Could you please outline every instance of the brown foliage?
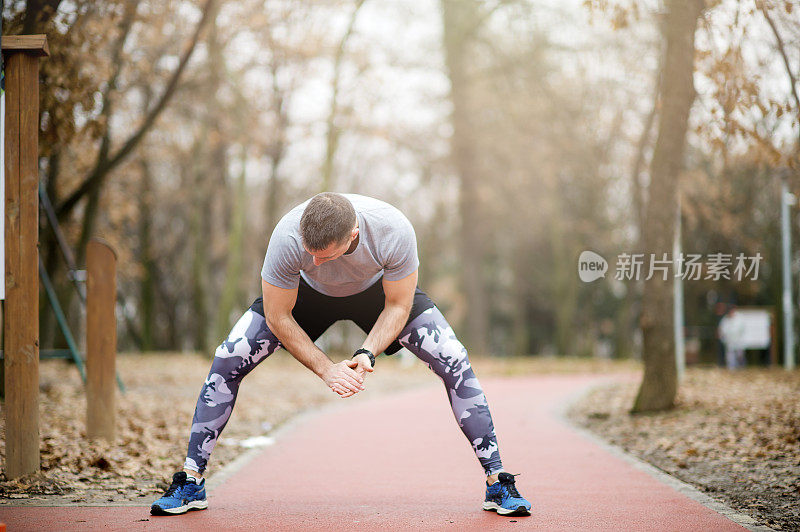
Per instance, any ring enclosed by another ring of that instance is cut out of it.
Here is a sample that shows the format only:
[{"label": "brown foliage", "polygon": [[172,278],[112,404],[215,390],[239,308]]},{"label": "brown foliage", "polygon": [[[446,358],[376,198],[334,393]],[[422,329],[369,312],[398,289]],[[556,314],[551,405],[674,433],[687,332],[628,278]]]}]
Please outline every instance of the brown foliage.
[{"label": "brown foliage", "polygon": [[720,369],[695,369],[688,372],[681,386],[674,412],[631,416],[627,410],[636,391],[633,383],[616,385],[599,389],[580,401],[572,411],[573,418],[613,443],[742,511],[777,529],[796,529],[800,522],[796,501],[800,490],[800,376],[779,369],[732,372]]}]

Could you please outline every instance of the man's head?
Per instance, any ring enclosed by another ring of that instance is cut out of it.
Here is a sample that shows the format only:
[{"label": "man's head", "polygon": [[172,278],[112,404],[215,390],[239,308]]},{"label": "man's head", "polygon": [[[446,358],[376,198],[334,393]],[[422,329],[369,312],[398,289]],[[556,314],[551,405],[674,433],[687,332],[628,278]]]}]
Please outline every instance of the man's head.
[{"label": "man's head", "polygon": [[315,265],[319,265],[325,262],[338,258],[346,252],[353,241],[358,235],[357,218],[353,205],[341,194],[326,192],[314,196],[306,206],[300,221],[300,230],[304,248],[313,256]]}]

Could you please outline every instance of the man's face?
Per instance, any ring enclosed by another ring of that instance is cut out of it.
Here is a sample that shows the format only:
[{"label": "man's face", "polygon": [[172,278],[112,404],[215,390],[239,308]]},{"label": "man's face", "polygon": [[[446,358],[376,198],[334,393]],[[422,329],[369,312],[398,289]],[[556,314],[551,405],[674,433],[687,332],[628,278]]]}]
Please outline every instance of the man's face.
[{"label": "man's face", "polygon": [[358,228],[354,228],[352,232],[349,240],[342,244],[332,244],[323,250],[313,251],[304,246],[307,252],[312,255],[314,265],[318,266],[326,262],[334,260],[340,257],[347,251],[358,234]]}]

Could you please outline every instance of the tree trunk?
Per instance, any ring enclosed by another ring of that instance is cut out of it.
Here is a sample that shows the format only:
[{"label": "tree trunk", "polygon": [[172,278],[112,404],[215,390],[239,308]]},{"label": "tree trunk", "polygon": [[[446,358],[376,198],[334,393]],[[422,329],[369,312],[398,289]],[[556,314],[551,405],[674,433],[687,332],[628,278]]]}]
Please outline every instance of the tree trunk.
[{"label": "tree trunk", "polygon": [[[191,205],[189,205],[191,254],[191,278],[190,317],[191,323],[188,329],[191,335],[190,344],[193,350],[207,354],[209,345],[209,328],[208,287],[209,279],[208,272],[209,234],[204,230],[209,214],[209,201],[206,184],[209,179],[203,168],[206,162],[200,155],[201,151],[199,145],[194,145],[192,159],[194,163],[190,167],[187,181],[190,185],[191,195]],[[207,134],[199,138],[208,138]]]},{"label": "tree trunk", "polygon": [[24,35],[46,33],[46,28],[54,17],[62,0],[27,0],[26,9],[23,21],[21,34]]},{"label": "tree trunk", "polygon": [[280,68],[278,60],[274,58],[271,68],[273,97],[275,101],[275,111],[277,122],[275,134],[275,139],[270,148],[269,155],[271,162],[270,178],[268,186],[266,206],[267,210],[267,235],[271,235],[278,221],[280,190],[280,179],[279,168],[285,154],[286,144],[286,132],[288,125],[288,119],[285,102],[285,92],[278,82],[278,75]]},{"label": "tree trunk", "polygon": [[644,199],[646,196],[646,188],[642,185],[641,173],[645,165],[646,151],[650,145],[652,136],[652,132],[659,109],[658,94],[659,83],[657,80],[654,98],[653,105],[645,119],[642,132],[637,145],[637,149],[631,174],[631,182],[634,212],[637,229],[637,236],[641,241],[644,226],[644,222],[646,214],[646,203]]},{"label": "tree trunk", "polygon": [[326,152],[321,172],[322,172],[321,191],[330,191],[334,185],[334,161],[339,139],[339,130],[336,124],[336,120],[338,113],[338,106],[339,84],[341,72],[341,65],[347,42],[352,33],[357,14],[366,0],[356,0],[355,6],[350,18],[348,26],[338,45],[334,61],[334,70],[333,74],[331,103],[327,122],[326,145]]},{"label": "tree trunk", "polygon": [[566,211],[562,204],[556,188],[549,196],[556,206],[551,224],[550,246],[552,253],[553,261],[552,266],[553,276],[551,288],[555,310],[555,326],[554,337],[557,355],[569,356],[575,354],[575,340],[577,339],[575,318],[578,307],[578,286],[579,280],[572,266],[579,252],[578,247],[573,237],[558,213]]},{"label": "tree trunk", "polygon": [[509,295],[513,298],[511,332],[511,353],[515,356],[524,356],[530,354],[530,325],[528,321],[528,303],[530,296],[528,286],[531,277],[529,267],[527,241],[521,238],[514,243],[512,261],[513,259],[514,292]]},{"label": "tree trunk", "polygon": [[[213,201],[208,201],[202,233],[208,235],[207,245],[216,238],[224,242],[224,253],[221,257],[212,256],[209,249],[196,259],[205,261],[205,276],[209,284],[212,279],[209,270],[209,264],[225,261],[225,272],[221,282],[221,292],[216,292],[216,283],[207,286],[212,292],[210,300],[219,302],[211,306],[213,310],[212,338],[208,336],[204,344],[209,352],[213,347],[209,342],[226,338],[231,326],[231,314],[235,305],[242,303],[243,296],[240,292],[241,265],[243,261],[243,239],[247,209],[246,200],[246,149],[242,148],[241,171],[233,187],[228,178],[228,153],[231,142],[233,124],[225,119],[225,102],[219,101],[209,108],[207,130],[215,132],[208,137],[212,139],[209,159],[207,167],[211,170],[210,181],[207,186],[208,196],[215,196],[210,190],[222,190],[222,194],[217,195],[216,207]],[[225,48],[219,37],[218,17],[219,3],[214,11],[208,37],[209,59],[207,64],[209,79],[208,86],[211,94],[218,95],[225,84],[225,71],[219,68],[225,61]],[[222,212],[217,222],[211,222],[211,211]],[[210,271],[219,269],[215,264]]]},{"label": "tree trunk", "polygon": [[267,210],[266,233],[268,239],[279,220],[278,213],[280,201],[280,186],[278,168],[283,155],[283,147],[279,152],[281,157],[273,157],[269,182],[267,188],[267,197],[266,204]]},{"label": "tree trunk", "polygon": [[[109,145],[105,145],[105,149],[101,147],[100,153],[94,167],[83,181],[56,209],[59,220],[66,220],[81,200],[95,189],[101,189],[107,176],[125,160],[136,148],[155,124],[161,113],[169,104],[176,91],[183,74],[195,49],[201,33],[212,12],[215,12],[216,0],[207,0],[203,10],[203,14],[195,29],[188,46],[183,53],[177,67],[171,75],[162,94],[153,107],[146,115],[136,131],[126,140],[122,144],[117,151],[111,154]],[[94,221],[91,219],[83,225],[90,230]],[[108,129],[111,120],[107,120],[106,126]],[[104,134],[109,135],[107,128]],[[111,89],[106,93],[110,95]],[[114,78],[109,81],[114,83]]]},{"label": "tree trunk", "polygon": [[141,262],[143,274],[140,285],[141,341],[141,349],[146,352],[155,349],[155,263],[152,247],[152,232],[151,219],[153,214],[152,209],[152,176],[149,163],[143,156],[140,160],[141,178],[141,185],[139,197],[139,258]]},{"label": "tree trunk", "polygon": [[228,249],[225,279],[219,302],[217,318],[216,338],[222,339],[226,338],[232,324],[231,315],[235,305],[243,299],[240,280],[241,276],[244,250],[243,249],[248,195],[246,183],[246,152],[243,148],[240,174],[237,179],[234,205],[231,215],[231,230],[229,240],[230,244]]},{"label": "tree trunk", "polygon": [[[661,72],[660,66],[653,88],[653,99],[652,106],[643,121],[642,132],[637,143],[636,154],[631,171],[631,191],[636,233],[634,249],[641,249],[645,222],[647,189],[642,182],[641,174],[645,167],[647,150],[651,144],[652,134],[660,108],[659,99]],[[639,308],[641,304],[641,284],[637,282],[630,284],[627,288],[623,305],[617,317],[616,336],[616,358],[626,359],[638,355],[634,348],[633,331],[637,327]],[[663,57],[659,62],[663,64]]]},{"label": "tree trunk", "polygon": [[451,152],[460,183],[459,211],[461,220],[460,241],[462,260],[462,283],[467,302],[466,327],[462,335],[468,347],[480,354],[488,354],[489,304],[482,272],[484,256],[484,243],[487,236],[483,230],[482,204],[479,192],[479,173],[475,155],[477,148],[473,133],[469,95],[467,64],[469,53],[468,49],[471,33],[479,16],[477,3],[472,0],[442,0],[444,34],[445,61],[450,80],[451,118],[453,130]]},{"label": "tree trunk", "polygon": [[[58,245],[53,228],[49,223],[41,223],[40,244],[40,252],[46,270],[55,284],[55,272],[57,271],[60,258]],[[40,292],[40,303],[39,307],[40,321],[40,346],[45,347],[53,346],[56,334],[56,319],[45,292],[42,288]],[[60,170],[60,151],[54,150],[48,160],[46,191],[50,200],[54,205],[57,200],[56,185]]]},{"label": "tree trunk", "polygon": [[[660,93],[663,106],[651,168],[651,180],[644,228],[643,241],[647,260],[653,253],[657,259],[672,249],[674,229],[674,217],[678,178],[682,167],[689,114],[695,97],[693,82],[694,60],[694,35],[703,4],[701,0],[672,0],[667,3],[667,12],[663,32],[666,43],[663,74],[660,81]],[[672,408],[677,391],[677,373],[674,351],[672,304],[672,283],[670,277],[665,281],[659,273],[644,282],[641,324],[643,336],[644,375],[632,412],[653,411]]]}]

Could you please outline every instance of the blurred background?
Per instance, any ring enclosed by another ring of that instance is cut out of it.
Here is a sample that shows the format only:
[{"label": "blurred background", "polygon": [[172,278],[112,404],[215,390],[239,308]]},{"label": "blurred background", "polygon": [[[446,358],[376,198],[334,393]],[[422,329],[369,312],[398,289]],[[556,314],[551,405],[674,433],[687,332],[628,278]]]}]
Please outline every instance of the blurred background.
[{"label": "blurred background", "polygon": [[[652,161],[665,105],[660,91],[668,30],[665,6],[659,1],[553,0],[158,0],[33,0],[4,2],[3,34],[47,33],[52,57],[41,62],[40,176],[80,268],[90,236],[102,235],[119,255],[119,346],[122,351],[187,350],[213,354],[213,349],[260,290],[259,273],[271,229],[285,212],[320,190],[367,194],[395,204],[415,223],[421,257],[420,284],[438,303],[473,352],[497,356],[546,354],[620,358],[641,357],[642,282],[613,278],[617,255],[646,251],[641,240],[649,206],[674,202],[651,188]],[[723,0],[705,2],[696,21],[692,101],[678,187],[684,253],[763,255],[757,280],[703,279],[684,282],[685,333],[688,362],[716,364],[720,358],[716,325],[730,305],[769,307],[781,338],[780,181],[797,192],[798,104],[796,80],[800,67],[800,9],[791,1],[758,2]],[[80,304],[50,224],[42,224],[39,249],[74,331],[82,330]],[[609,274],[597,282],[583,283],[576,274],[579,253],[593,249],[609,261]],[[64,347],[64,341],[44,294],[41,303],[41,347]],[[325,338],[330,348],[351,349],[357,333],[340,323]],[[796,250],[790,264],[798,271]]]},{"label": "blurred background", "polygon": [[[385,200],[402,210],[415,225],[421,262],[419,284],[446,313],[483,382],[523,377],[532,391],[557,378],[564,387],[598,385],[573,405],[572,421],[776,529],[800,529],[800,375],[793,363],[800,267],[797,196],[800,192],[800,6],[796,0],[6,0],[2,5],[3,35],[46,34],[51,56],[40,61],[40,255],[45,273],[40,291],[39,440],[39,473],[13,479],[0,472],[0,500],[35,498],[82,504],[151,500],[168,486],[163,481],[184,462],[188,425],[215,348],[260,291],[260,269],[273,227],[285,212],[320,191],[354,192]],[[46,360],[55,348],[78,363],[85,348],[84,285],[87,242],[96,235],[117,250],[118,380],[116,439],[88,439],[83,407],[95,406],[71,360]],[[275,428],[303,412],[339,399],[289,354],[279,351],[242,386],[235,413],[214,453],[214,472],[233,462],[254,439],[269,446]],[[408,355],[381,359],[361,400],[438,382]],[[649,275],[649,259],[680,254],[699,256],[703,270],[679,283]],[[349,357],[364,335],[352,325],[339,322],[319,340],[334,360]],[[608,268],[598,279],[581,280],[584,251]],[[737,275],[737,257],[760,258],[757,270]],[[633,255],[642,255],[639,275],[618,268]],[[0,463],[5,461],[5,416],[0,416]],[[49,300],[58,300],[69,328],[62,325]],[[714,257],[729,261],[722,275],[713,268]],[[77,348],[67,351],[66,329],[76,336]],[[52,278],[56,298],[45,295],[45,278]]]}]

